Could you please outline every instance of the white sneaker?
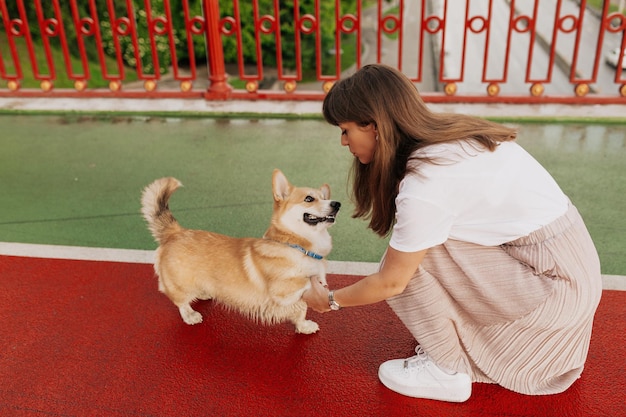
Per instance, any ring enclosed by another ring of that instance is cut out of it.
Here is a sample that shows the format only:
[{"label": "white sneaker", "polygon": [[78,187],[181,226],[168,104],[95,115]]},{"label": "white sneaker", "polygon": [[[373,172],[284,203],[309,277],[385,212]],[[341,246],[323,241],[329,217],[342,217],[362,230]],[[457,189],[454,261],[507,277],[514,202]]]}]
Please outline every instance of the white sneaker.
[{"label": "white sneaker", "polygon": [[379,379],[387,388],[406,396],[452,402],[463,402],[470,398],[471,392],[471,378],[466,374],[456,372],[450,373],[443,370],[436,365],[419,345],[416,349],[416,356],[406,359],[398,359],[385,362],[379,368]]}]

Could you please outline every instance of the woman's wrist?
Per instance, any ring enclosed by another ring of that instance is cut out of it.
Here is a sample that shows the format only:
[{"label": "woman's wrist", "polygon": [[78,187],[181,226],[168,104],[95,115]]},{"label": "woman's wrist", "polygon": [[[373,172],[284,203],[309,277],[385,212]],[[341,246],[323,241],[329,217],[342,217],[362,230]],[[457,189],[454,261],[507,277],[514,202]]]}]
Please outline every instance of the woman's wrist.
[{"label": "woman's wrist", "polygon": [[328,292],[328,304],[330,309],[334,311],[338,311],[342,308],[340,304],[336,301],[334,295],[335,292],[336,291],[332,290]]}]

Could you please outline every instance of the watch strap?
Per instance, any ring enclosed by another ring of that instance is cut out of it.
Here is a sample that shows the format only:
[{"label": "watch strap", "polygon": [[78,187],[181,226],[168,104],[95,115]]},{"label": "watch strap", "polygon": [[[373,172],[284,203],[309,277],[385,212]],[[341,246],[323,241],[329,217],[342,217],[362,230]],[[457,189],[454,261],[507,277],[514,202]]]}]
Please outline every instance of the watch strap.
[{"label": "watch strap", "polygon": [[328,300],[330,309],[336,311],[342,308],[341,307],[335,300],[334,297],[334,290],[328,292]]}]

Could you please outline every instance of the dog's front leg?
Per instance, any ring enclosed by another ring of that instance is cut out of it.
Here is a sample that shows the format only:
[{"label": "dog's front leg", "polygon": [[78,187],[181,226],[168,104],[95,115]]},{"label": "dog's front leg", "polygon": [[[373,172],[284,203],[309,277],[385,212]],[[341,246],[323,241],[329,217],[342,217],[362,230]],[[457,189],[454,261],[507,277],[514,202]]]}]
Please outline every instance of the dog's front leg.
[{"label": "dog's front leg", "polygon": [[291,318],[292,323],[295,325],[297,333],[308,334],[316,333],[319,329],[319,325],[315,322],[311,320],[306,320],[307,305],[304,301],[300,300],[294,306],[294,312]]},{"label": "dog's front leg", "polygon": [[318,281],[322,286],[327,287],[328,287],[328,284],[326,278],[326,265],[324,262],[323,266],[320,267],[318,271],[317,277]]}]

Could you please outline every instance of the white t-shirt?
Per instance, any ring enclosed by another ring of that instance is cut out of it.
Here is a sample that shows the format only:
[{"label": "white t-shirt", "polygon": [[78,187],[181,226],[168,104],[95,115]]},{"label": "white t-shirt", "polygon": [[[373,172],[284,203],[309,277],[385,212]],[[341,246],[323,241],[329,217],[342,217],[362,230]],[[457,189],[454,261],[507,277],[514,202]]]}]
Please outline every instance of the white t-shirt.
[{"label": "white t-shirt", "polygon": [[401,182],[396,200],[396,222],[392,231],[390,246],[399,251],[413,252],[429,248],[451,239],[489,246],[496,246],[524,236],[550,223],[566,212],[569,200],[548,172],[518,144],[513,142],[502,142],[493,153],[471,143],[454,142],[429,146],[418,151],[418,154],[436,158],[436,163],[418,163],[417,173],[408,173]]}]

